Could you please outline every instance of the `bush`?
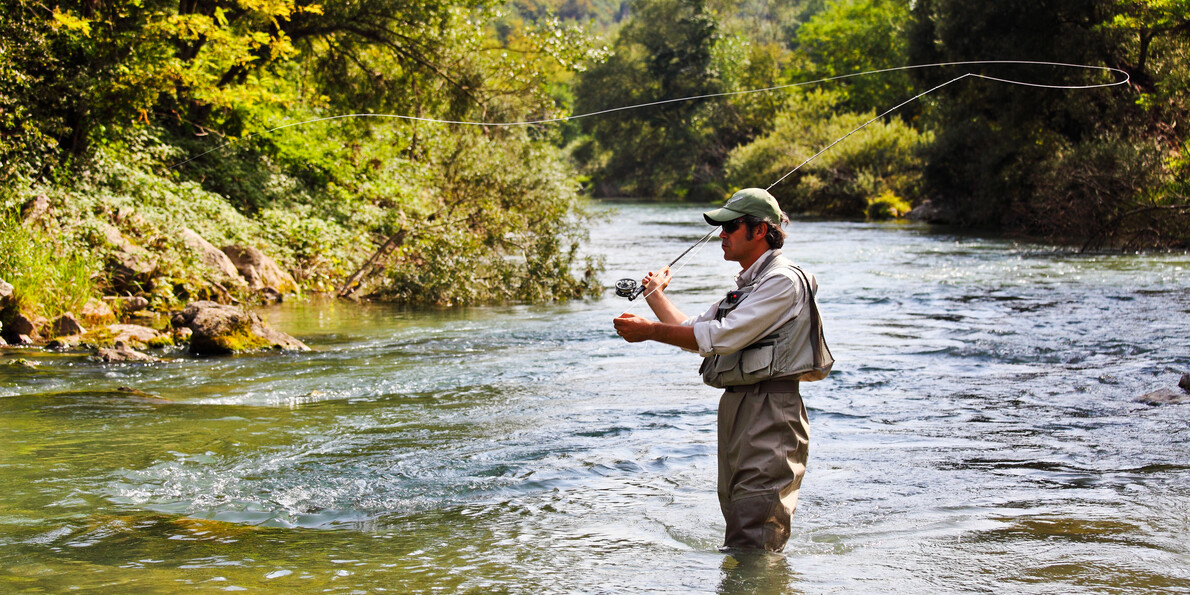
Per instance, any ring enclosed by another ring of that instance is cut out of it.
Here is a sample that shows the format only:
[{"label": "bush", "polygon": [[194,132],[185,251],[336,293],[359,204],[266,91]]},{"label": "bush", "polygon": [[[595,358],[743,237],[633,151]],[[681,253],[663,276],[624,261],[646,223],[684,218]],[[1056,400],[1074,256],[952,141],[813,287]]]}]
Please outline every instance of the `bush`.
[{"label": "bush", "polygon": [[409,221],[410,238],[397,250],[383,283],[373,291],[376,298],[414,304],[457,305],[493,302],[521,302],[582,297],[600,291],[594,273],[596,262],[578,262],[577,245],[586,236],[581,223],[586,216],[578,204],[577,184],[570,176],[559,151],[545,144],[531,142],[525,131],[505,131],[490,137],[471,130],[437,138],[440,162],[427,169],[438,177],[428,184],[433,189],[418,220]]},{"label": "bush", "polygon": [[[921,162],[916,155],[919,147],[929,140],[929,135],[917,132],[896,118],[873,122],[812,160],[770,190],[786,210],[795,213],[861,218],[866,216],[870,199],[886,194],[904,195],[912,192],[920,176]],[[823,149],[873,118],[875,114],[835,113],[836,95],[821,90],[795,97],[779,117],[772,132],[731,152],[727,166],[729,183],[735,186],[768,186]]]},{"label": "bush", "polygon": [[866,216],[868,220],[884,220],[902,217],[908,213],[911,208],[910,204],[904,199],[894,194],[893,192],[886,190],[879,195],[869,200],[866,211]]},{"label": "bush", "polygon": [[1068,145],[1036,165],[1030,180],[1035,190],[1026,202],[1016,204],[1008,223],[1028,233],[1061,242],[1077,241],[1085,248],[1119,248],[1132,250],[1186,245],[1190,240],[1190,200],[1184,191],[1186,181],[1178,160],[1162,160],[1162,146],[1106,137],[1075,145]]}]

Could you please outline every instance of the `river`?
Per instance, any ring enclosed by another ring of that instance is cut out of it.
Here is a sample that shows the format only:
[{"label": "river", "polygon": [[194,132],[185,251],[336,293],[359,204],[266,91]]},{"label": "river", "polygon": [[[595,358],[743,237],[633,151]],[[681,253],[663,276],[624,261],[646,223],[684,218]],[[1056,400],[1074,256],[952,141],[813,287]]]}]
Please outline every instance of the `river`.
[{"label": "river", "polygon": [[[812,427],[810,460],[786,553],[750,556],[719,553],[723,526],[715,495],[715,413],[719,392],[699,384],[697,356],[661,344],[627,344],[616,338],[610,320],[630,304],[612,293],[590,301],[430,312],[312,300],[262,310],[268,321],[313,346],[314,353],[208,358],[169,354],[170,364],[103,365],[80,355],[5,349],[0,362],[0,592],[98,589],[109,592],[262,591],[266,592],[751,593],[951,592],[1046,593],[1190,592],[1190,405],[1149,406],[1134,401],[1138,395],[1175,384],[1190,367],[1190,255],[1081,255],[1052,247],[896,224],[795,221],[784,252],[817,276],[827,337],[838,363],[828,379],[802,386]],[[606,283],[665,264],[706,232],[698,207],[624,204],[593,228],[587,251],[606,258]],[[735,269],[712,240],[678,272],[668,294],[686,313],[697,313],[731,285]]]}]

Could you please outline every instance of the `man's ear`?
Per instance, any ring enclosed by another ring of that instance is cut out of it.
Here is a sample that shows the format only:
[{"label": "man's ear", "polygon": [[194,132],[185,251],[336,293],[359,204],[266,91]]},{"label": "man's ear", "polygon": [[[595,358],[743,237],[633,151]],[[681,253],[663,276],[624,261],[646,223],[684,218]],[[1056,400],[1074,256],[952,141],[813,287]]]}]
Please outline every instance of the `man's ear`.
[{"label": "man's ear", "polygon": [[750,229],[747,235],[747,240],[752,240],[758,237],[763,238],[768,234],[770,224],[766,221],[763,221],[753,229]]}]

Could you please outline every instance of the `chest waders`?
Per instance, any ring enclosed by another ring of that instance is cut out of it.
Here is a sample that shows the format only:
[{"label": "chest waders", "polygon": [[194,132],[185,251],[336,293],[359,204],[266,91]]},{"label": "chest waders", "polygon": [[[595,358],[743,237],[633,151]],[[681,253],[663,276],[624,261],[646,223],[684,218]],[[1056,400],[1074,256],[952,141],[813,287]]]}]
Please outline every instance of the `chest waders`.
[{"label": "chest waders", "polygon": [[772,332],[733,354],[705,357],[701,370],[705,383],[725,390],[718,409],[718,498],[726,524],[724,547],[781,551],[790,537],[792,520],[808,458],[809,442],[809,422],[799,391],[799,379],[816,380],[825,377],[834,361],[823,339],[821,321],[815,301],[815,289],[807,275],[780,254],[772,254],[752,282],[728,294],[716,311],[716,320],[722,320],[743,304],[761,281],[772,275],[783,275],[802,288],[803,306],[797,316]]}]

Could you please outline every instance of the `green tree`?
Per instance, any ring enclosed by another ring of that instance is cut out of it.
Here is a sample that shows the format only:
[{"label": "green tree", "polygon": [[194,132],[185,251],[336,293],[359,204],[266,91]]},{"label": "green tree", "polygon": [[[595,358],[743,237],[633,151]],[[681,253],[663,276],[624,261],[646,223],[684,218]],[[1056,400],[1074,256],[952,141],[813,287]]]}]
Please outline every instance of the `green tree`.
[{"label": "green tree", "polygon": [[843,93],[819,90],[795,97],[777,119],[771,132],[733,151],[727,165],[728,181],[733,187],[767,186],[781,180],[771,191],[786,211],[793,213],[862,219],[869,214],[870,206],[880,201],[904,203],[904,198],[916,192],[922,165],[917,155],[929,138],[897,119],[872,122],[853,136],[793,172],[799,166],[835,141],[874,118],[875,112],[855,113],[838,110]]},{"label": "green tree", "polygon": [[[1123,68],[1135,76],[1131,86],[1089,91],[1034,90],[1010,85],[971,81],[944,89],[928,113],[939,134],[926,154],[925,189],[929,196],[952,207],[959,221],[974,225],[1005,226],[1016,231],[1094,246],[1169,246],[1190,241],[1185,178],[1185,133],[1172,124],[1186,115],[1186,38],[1173,32],[1185,27],[1185,7],[1173,2],[1064,1],[1045,3],[971,5],[950,0],[922,0],[916,4],[910,51],[916,62],[970,60],[990,56],[1006,59],[1037,59],[1078,64],[1106,64]],[[1006,66],[982,71],[1010,79],[1049,84],[1105,83],[1115,76],[1068,68]],[[954,74],[922,72],[917,75],[927,85]]]},{"label": "green tree", "polygon": [[[832,77],[907,65],[907,31],[910,19],[909,5],[899,0],[837,0],[827,4],[825,10],[815,15],[798,30],[798,47],[812,67],[808,75],[814,78]],[[846,91],[845,107],[855,111],[884,110],[913,95],[913,81],[904,70],[846,79],[834,84]],[[916,106],[908,106],[908,110],[897,115],[906,119],[917,110]]]},{"label": "green tree", "polygon": [[[616,112],[582,120],[582,129],[592,140],[575,152],[591,173],[595,194],[604,196],[675,197],[706,194],[705,185],[714,181],[726,151],[714,139],[714,123],[725,102],[710,99],[662,104],[634,110]],[[623,26],[613,46],[614,55],[581,75],[576,86],[576,111],[583,113],[722,92],[723,86],[713,50],[719,37],[717,21],[701,0],[645,0],[636,6],[631,20]]]}]

